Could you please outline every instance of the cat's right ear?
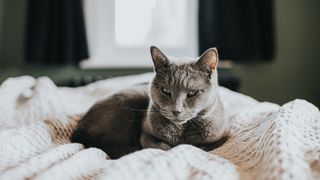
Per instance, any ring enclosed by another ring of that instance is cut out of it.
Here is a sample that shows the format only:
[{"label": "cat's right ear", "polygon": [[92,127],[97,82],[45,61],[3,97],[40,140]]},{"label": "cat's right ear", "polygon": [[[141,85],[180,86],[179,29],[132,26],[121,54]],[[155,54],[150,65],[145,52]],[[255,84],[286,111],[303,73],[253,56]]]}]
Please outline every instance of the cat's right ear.
[{"label": "cat's right ear", "polygon": [[198,67],[202,70],[208,73],[210,75],[207,77],[211,78],[212,72],[214,70],[217,68],[218,58],[218,53],[216,48],[210,48],[204,52],[200,57],[198,61],[196,63],[197,67]]},{"label": "cat's right ear", "polygon": [[150,49],[151,54],[153,62],[155,69],[156,72],[159,72],[160,69],[165,69],[167,68],[169,64],[169,60],[168,59],[160,49],[154,46],[151,46]]}]

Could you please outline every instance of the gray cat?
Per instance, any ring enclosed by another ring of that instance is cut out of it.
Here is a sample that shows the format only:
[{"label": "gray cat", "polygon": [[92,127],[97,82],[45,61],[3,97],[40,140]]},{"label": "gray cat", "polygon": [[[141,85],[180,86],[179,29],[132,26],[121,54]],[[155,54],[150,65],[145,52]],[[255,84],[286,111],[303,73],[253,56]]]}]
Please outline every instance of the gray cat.
[{"label": "gray cat", "polygon": [[134,151],[144,148],[158,148],[166,150],[179,144],[191,144],[199,147],[205,150],[210,150],[222,144],[226,139],[229,129],[229,122],[224,118],[224,114],[218,90],[217,73],[218,54],[216,49],[212,48],[203,53],[198,59],[189,59],[185,58],[180,62],[174,59],[169,58],[156,47],[151,47],[151,54],[154,65],[155,75],[150,85],[144,84],[127,89],[110,96],[106,99],[95,104],[85,115],[80,121],[73,133],[71,141],[83,143],[87,147],[97,147],[102,149],[113,158],[117,158]]}]

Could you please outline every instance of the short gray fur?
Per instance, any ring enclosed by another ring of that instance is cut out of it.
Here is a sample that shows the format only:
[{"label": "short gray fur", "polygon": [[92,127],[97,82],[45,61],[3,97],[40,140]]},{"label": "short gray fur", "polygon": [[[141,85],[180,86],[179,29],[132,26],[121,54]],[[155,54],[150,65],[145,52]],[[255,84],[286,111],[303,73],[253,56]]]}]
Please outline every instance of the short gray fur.
[{"label": "short gray fur", "polygon": [[[150,90],[150,101],[147,115],[143,122],[142,134],[140,139],[141,145],[145,148],[149,147],[167,149],[179,144],[191,144],[205,147],[208,144],[215,142],[220,139],[227,136],[229,128],[229,123],[224,117],[224,113],[218,90],[217,71],[218,55],[217,50],[213,48],[209,49],[197,59],[189,59],[185,58],[183,62],[178,62],[165,56],[157,47],[151,47],[151,53],[155,68],[156,73],[151,83]],[[198,93],[191,97],[187,97],[190,91],[197,91]],[[162,88],[170,91],[169,95],[163,92]]]},{"label": "short gray fur", "polygon": [[106,99],[96,103],[85,115],[80,121],[73,133],[71,141],[83,143],[87,147],[97,147],[102,149],[106,152],[113,158],[117,158],[142,148],[158,148],[166,150],[179,144],[191,144],[207,150],[214,148],[227,138],[229,127],[229,123],[224,117],[224,112],[218,90],[217,71],[218,56],[217,50],[213,48],[209,49],[197,59],[184,58],[179,61],[168,57],[156,47],[151,47],[151,54],[156,74],[150,84],[141,84],[121,91],[110,96]]}]

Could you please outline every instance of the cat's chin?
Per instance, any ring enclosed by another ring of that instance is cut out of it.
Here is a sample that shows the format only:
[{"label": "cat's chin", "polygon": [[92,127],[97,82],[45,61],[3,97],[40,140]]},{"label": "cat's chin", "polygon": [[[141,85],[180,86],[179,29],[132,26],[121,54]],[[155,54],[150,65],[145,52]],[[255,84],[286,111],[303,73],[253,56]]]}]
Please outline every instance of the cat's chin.
[{"label": "cat's chin", "polygon": [[180,125],[185,124],[188,120],[189,119],[185,120],[173,119],[170,119],[171,122],[175,124]]},{"label": "cat's chin", "polygon": [[185,124],[187,122],[191,119],[193,118],[185,119],[180,119],[176,117],[170,116],[161,115],[170,121],[171,123],[179,125]]},{"label": "cat's chin", "polygon": [[174,123],[180,125],[184,124],[189,120],[184,120],[180,121],[180,120],[177,121],[178,120],[174,121]]}]

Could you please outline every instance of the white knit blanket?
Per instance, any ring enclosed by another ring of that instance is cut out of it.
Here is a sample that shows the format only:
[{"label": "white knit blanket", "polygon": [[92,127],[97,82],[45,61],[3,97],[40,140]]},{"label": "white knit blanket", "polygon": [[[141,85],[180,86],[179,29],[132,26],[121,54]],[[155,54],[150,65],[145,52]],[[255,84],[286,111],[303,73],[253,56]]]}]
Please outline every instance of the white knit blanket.
[{"label": "white knit blanket", "polygon": [[76,114],[86,112],[91,105],[97,100],[105,97],[117,90],[137,83],[149,81],[152,74],[138,75],[104,80],[79,88],[57,88],[50,79],[44,77],[37,79],[27,76],[7,79],[0,87],[0,179],[122,179],[163,179],[167,180],[174,179],[245,179],[295,179],[299,180],[308,179],[320,179],[320,114],[318,108],[304,100],[294,100],[282,106],[265,102],[259,102],[249,97],[221,87],[220,92],[227,116],[232,121],[232,126],[229,139],[223,146],[210,152],[206,152],[190,145],[180,145],[168,151],[164,151],[156,149],[145,149],[128,155],[116,160],[110,160],[104,152],[95,148],[86,149],[80,144],[70,143],[69,138],[72,131],[81,116]]}]

